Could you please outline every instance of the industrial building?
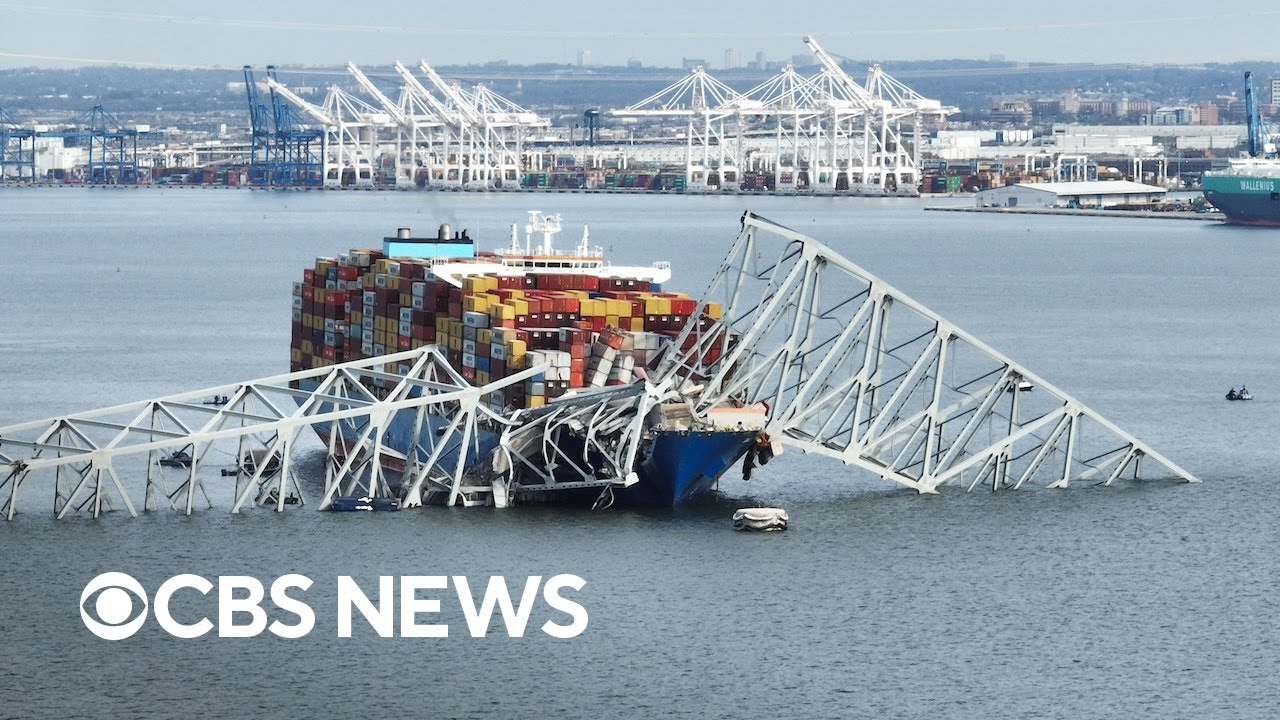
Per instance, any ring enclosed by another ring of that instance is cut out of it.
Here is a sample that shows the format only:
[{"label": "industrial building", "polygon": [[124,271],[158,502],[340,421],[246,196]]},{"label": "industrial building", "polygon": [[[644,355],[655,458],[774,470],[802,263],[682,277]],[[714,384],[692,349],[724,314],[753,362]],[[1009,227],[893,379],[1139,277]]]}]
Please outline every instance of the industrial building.
[{"label": "industrial building", "polygon": [[978,207],[1031,208],[1074,207],[1107,207],[1121,205],[1149,204],[1159,202],[1165,198],[1167,191],[1162,188],[1131,181],[1085,181],[1073,182],[1018,183],[981,191],[977,195]]}]

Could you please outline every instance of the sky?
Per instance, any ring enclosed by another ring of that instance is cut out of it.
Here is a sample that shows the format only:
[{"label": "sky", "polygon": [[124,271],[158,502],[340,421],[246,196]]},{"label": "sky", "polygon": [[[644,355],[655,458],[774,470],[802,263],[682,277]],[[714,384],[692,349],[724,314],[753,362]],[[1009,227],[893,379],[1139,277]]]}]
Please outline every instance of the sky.
[{"label": "sky", "polygon": [[348,61],[372,65],[423,60],[440,66],[491,62],[578,64],[580,51],[589,51],[590,65],[621,65],[636,59],[646,66],[679,67],[683,58],[700,58],[718,70],[732,48],[745,63],[762,51],[767,60],[782,60],[807,53],[802,37],[811,34],[834,56],[862,60],[1003,59],[1039,62],[1174,64],[1280,59],[1274,28],[1280,25],[1280,10],[1267,3],[1216,4],[1210,0],[1169,0],[1155,4],[1096,1],[1003,3],[951,1],[802,3],[748,0],[721,3],[663,0],[633,0],[629,3],[484,0],[477,2],[310,0],[304,2],[232,0],[213,2],[117,0],[108,3],[86,0],[0,1],[0,67],[69,67],[110,63],[141,66],[238,68],[243,65],[341,65]]}]

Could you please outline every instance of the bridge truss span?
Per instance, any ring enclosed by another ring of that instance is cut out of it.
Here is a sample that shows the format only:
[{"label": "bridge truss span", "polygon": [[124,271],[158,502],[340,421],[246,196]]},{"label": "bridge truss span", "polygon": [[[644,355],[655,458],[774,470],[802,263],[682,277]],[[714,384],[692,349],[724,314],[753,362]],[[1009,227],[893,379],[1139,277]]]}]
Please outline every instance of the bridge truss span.
[{"label": "bridge truss span", "polygon": [[836,459],[925,494],[945,484],[1017,488],[1029,483],[1062,488],[1074,482],[1112,483],[1122,478],[1172,477],[1195,483],[1198,479],[1076,399],[815,240],[747,212],[737,240],[702,302],[723,302],[723,319],[701,330],[691,322],[677,343],[683,351],[668,358],[658,374],[703,386],[696,403],[703,410],[726,400],[770,403],[768,435],[786,446]]},{"label": "bridge truss span", "polygon": [[[504,387],[526,380],[545,367],[530,368],[480,388],[467,384],[433,345],[421,349],[12,426],[0,429],[0,512],[12,520],[24,488],[42,479],[52,486],[54,512],[59,518],[81,511],[96,516],[119,505],[136,517],[137,506],[127,485],[145,477],[142,507],[149,510],[164,504],[190,515],[198,506],[214,506],[208,488],[211,483],[231,484],[232,513],[252,504],[283,510],[286,505],[307,503],[293,458],[305,431],[317,430],[327,441],[321,510],[343,495],[387,499],[398,495],[385,476],[387,466],[403,466],[402,485],[417,493],[404,496],[406,505],[418,505],[426,494],[440,494],[448,504],[479,504],[492,489],[476,483],[466,469],[488,450],[481,445],[484,434],[495,436],[510,422],[493,400]],[[415,440],[407,452],[396,452],[387,436],[408,418]]]}]

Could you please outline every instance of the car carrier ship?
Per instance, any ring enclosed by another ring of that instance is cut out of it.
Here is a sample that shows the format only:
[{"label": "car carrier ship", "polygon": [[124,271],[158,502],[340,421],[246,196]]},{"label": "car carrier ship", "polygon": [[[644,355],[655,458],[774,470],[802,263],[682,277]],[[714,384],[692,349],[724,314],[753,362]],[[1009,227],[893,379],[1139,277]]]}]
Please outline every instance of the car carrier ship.
[{"label": "car carrier ship", "polygon": [[1233,159],[1226,170],[1204,172],[1202,178],[1202,190],[1206,200],[1221,211],[1229,223],[1249,225],[1280,226],[1280,160],[1264,159]]},{"label": "car carrier ship", "polygon": [[[553,241],[562,228],[560,216],[531,211],[522,242],[518,227],[513,224],[508,247],[480,253],[469,234],[441,225],[435,237],[414,237],[407,227],[384,239],[381,247],[317,259],[293,289],[292,372],[435,345],[461,377],[477,387],[532,367],[547,366],[546,371],[490,397],[496,413],[531,412],[592,389],[646,382],[648,372],[689,322],[710,326],[722,312],[713,302],[696,318],[697,301],[684,294],[662,291],[671,274],[670,262],[656,262],[649,266],[615,266],[606,261],[601,247],[592,247],[586,226],[578,246],[565,253]],[[631,483],[615,497],[626,504],[674,506],[703,494],[757,442],[766,420],[764,408],[723,407],[696,421],[677,406],[662,406],[646,421],[646,442]],[[442,417],[418,427],[412,412],[393,416],[383,442],[394,458],[384,462],[393,472],[402,469],[420,433],[442,432]],[[465,462],[479,468],[499,444],[500,429],[481,431],[467,451]],[[358,429],[343,427],[341,442],[349,447]],[[598,501],[599,488],[569,496]],[[561,448],[568,455],[583,455],[582,447]]]},{"label": "car carrier ship", "polygon": [[1229,223],[1249,225],[1280,226],[1280,159],[1276,159],[1276,147],[1261,118],[1257,90],[1251,73],[1245,72],[1246,137],[1248,158],[1232,158],[1225,169],[1204,172],[1201,179],[1202,191],[1206,200],[1221,211]]}]

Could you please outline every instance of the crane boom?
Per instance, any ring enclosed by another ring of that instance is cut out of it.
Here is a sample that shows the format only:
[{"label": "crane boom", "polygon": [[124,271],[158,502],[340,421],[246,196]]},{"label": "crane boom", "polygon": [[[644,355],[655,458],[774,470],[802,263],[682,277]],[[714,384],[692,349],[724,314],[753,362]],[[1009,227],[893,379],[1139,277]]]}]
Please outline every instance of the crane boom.
[{"label": "crane boom", "polygon": [[442,103],[429,91],[423,85],[409,69],[397,61],[393,66],[396,71],[404,81],[412,93],[421,100],[425,101],[432,110],[439,116],[440,120],[457,124],[461,121],[451,110]]},{"label": "crane boom", "polygon": [[810,36],[804,36],[803,41],[817,57],[822,65],[826,68],[830,77],[847,93],[865,107],[869,109],[874,108],[878,109],[881,104],[864,88],[845,73],[838,62],[818,44],[816,40]]},{"label": "crane boom", "polygon": [[273,78],[268,77],[267,82],[269,88],[280,95],[291,104],[298,108],[310,116],[323,126],[330,127],[339,124],[321,109],[305,100]]},{"label": "crane boom", "polygon": [[1245,72],[1245,99],[1247,123],[1247,147],[1250,157],[1261,158],[1267,156],[1266,139],[1266,132],[1261,119],[1259,104],[1257,98],[1257,89],[1251,72]]},{"label": "crane boom", "polygon": [[477,113],[471,103],[461,96],[457,89],[445,82],[427,62],[423,60],[419,62],[419,67],[441,94],[445,97],[452,100],[458,112],[464,116],[470,122],[476,125],[484,125],[486,120]]},{"label": "crane boom", "polygon": [[373,97],[390,116],[402,127],[411,126],[411,122],[401,111],[398,106],[382,93],[354,63],[349,62],[347,66],[348,71],[362,88]]},{"label": "crane boom", "polygon": [[251,131],[256,135],[266,134],[266,127],[265,108],[260,102],[251,66],[245,64],[243,71],[248,103],[250,111]]}]

